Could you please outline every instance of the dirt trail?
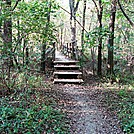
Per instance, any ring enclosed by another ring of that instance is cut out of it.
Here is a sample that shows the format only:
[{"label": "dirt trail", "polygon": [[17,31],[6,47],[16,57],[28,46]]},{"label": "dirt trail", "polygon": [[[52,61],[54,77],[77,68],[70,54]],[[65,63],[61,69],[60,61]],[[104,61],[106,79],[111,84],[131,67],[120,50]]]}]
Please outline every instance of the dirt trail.
[{"label": "dirt trail", "polygon": [[[64,112],[67,113],[67,114],[71,120],[71,134],[123,134],[119,126],[119,122],[115,116],[109,116],[107,112],[101,107],[99,107],[97,99],[96,91],[100,90],[98,88],[98,87],[93,86],[83,87],[85,86],[73,85],[69,85],[65,84],[67,85],[55,85],[54,87],[57,91],[57,95],[60,96],[59,100],[59,104]],[[99,99],[99,95],[98,93],[98,97]]]}]

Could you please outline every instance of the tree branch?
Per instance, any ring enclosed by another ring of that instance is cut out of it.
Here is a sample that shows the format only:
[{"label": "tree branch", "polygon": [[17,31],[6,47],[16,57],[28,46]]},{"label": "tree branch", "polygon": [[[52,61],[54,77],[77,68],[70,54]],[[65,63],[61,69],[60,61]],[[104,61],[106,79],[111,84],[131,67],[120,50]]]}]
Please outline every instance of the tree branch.
[{"label": "tree branch", "polygon": [[118,0],[118,4],[123,14],[129,22],[132,27],[134,28],[134,24],[130,19],[123,9],[119,0]]},{"label": "tree branch", "polygon": [[70,12],[71,12],[70,15],[71,15],[70,18],[72,20],[73,13],[74,9],[72,1],[73,0],[69,0]]},{"label": "tree branch", "polygon": [[74,9],[75,14],[77,12],[80,0],[78,0]]},{"label": "tree branch", "polygon": [[97,5],[95,1],[96,0],[92,0],[95,5],[97,12],[97,14],[99,14],[99,10]]},{"label": "tree branch", "polygon": [[12,9],[13,12],[17,6],[19,2],[20,1],[22,0],[17,0],[13,8]]},{"label": "tree branch", "polygon": [[[88,32],[82,25],[76,18],[75,16],[72,16],[80,26],[81,27],[83,28],[86,33],[88,33]],[[62,7],[60,5],[59,7],[66,12],[71,15],[71,13]]]}]

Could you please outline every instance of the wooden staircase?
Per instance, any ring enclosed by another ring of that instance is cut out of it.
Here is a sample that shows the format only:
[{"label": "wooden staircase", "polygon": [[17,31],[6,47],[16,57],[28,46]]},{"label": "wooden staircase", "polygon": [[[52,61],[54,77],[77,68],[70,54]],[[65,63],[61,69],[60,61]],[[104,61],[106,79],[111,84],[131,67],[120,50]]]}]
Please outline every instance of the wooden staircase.
[{"label": "wooden staircase", "polygon": [[54,60],[54,74],[53,72],[54,79],[54,83],[83,83],[82,74],[81,70],[80,69],[79,62],[74,60],[63,60],[65,61],[60,60],[56,60],[55,62]]}]

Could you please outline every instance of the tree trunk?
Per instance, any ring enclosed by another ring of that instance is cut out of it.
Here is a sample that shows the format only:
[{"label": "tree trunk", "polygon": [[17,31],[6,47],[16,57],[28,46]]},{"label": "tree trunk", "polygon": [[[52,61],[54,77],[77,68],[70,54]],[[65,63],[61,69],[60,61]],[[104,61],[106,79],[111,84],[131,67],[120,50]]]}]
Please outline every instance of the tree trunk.
[{"label": "tree trunk", "polygon": [[8,58],[8,62],[10,66],[13,65],[12,52],[12,26],[11,11],[11,0],[6,0],[6,3],[5,10],[7,10],[7,15],[4,20],[4,39],[5,53],[7,54]]},{"label": "tree trunk", "polygon": [[29,63],[29,49],[27,45],[26,50],[26,65],[30,64]]},{"label": "tree trunk", "polygon": [[69,0],[70,12],[71,16],[70,17],[70,23],[71,31],[72,35],[71,40],[74,41],[76,40],[76,13],[78,9],[79,4],[79,0],[76,2],[76,3],[75,5],[75,0]]},{"label": "tree trunk", "polygon": [[60,42],[60,46],[64,45],[63,44],[63,28],[61,27],[60,31],[61,29],[60,33],[61,31]]},{"label": "tree trunk", "polygon": [[[84,34],[85,24],[85,20],[86,6],[87,0],[84,0],[83,14],[83,18],[82,25],[83,26],[81,34],[81,41],[82,53],[84,53]],[[81,58],[81,64],[82,66],[83,59],[83,55]]]},{"label": "tree trunk", "polygon": [[[0,33],[2,32],[2,28],[1,30],[2,24],[2,18],[0,18]],[[1,14],[2,8],[2,4],[0,4],[0,17],[2,13]]]},{"label": "tree trunk", "polygon": [[73,25],[74,13],[74,7],[75,1],[73,0],[69,0],[70,11],[71,15],[70,17],[70,21],[71,35],[71,40],[74,41],[75,39],[75,30]]},{"label": "tree trunk", "polygon": [[94,52],[94,48],[95,47],[91,48],[91,53],[92,61],[92,65],[93,75],[95,75],[95,56]]},{"label": "tree trunk", "polygon": [[69,0],[70,12],[71,17],[70,15],[70,21],[71,35],[72,36],[71,39],[72,43],[73,41],[72,45],[74,52],[72,54],[74,59],[75,58],[76,60],[77,56],[75,54],[76,52],[76,48],[77,44],[76,39],[76,13],[78,9],[79,4],[79,0],[77,0],[76,4],[75,5],[75,0]]},{"label": "tree trunk", "polygon": [[114,42],[114,32],[115,22],[116,12],[117,0],[112,0],[111,10],[111,14],[109,26],[110,33],[108,41],[108,66],[107,70],[109,74],[113,74],[113,58],[114,58],[113,54],[114,48],[113,50]]},{"label": "tree trunk", "polygon": [[[42,51],[41,60],[41,71],[45,72],[46,66],[46,56],[45,52],[46,52],[47,41],[43,41]],[[50,4],[48,5],[47,18],[47,22],[45,30],[44,37],[45,38],[49,36],[48,34],[50,19],[51,5],[51,1],[46,1]]]},{"label": "tree trunk", "polygon": [[84,0],[84,4],[83,13],[83,19],[82,26],[83,26],[81,34],[81,45],[83,48],[84,40],[84,34],[85,22],[85,18],[86,8],[86,4],[87,0]]},{"label": "tree trunk", "polygon": [[99,28],[99,39],[98,52],[98,69],[97,73],[100,77],[102,74],[102,38],[101,34],[102,30],[102,19],[103,9],[102,2],[103,1],[99,0],[99,8],[100,10],[98,14]]}]

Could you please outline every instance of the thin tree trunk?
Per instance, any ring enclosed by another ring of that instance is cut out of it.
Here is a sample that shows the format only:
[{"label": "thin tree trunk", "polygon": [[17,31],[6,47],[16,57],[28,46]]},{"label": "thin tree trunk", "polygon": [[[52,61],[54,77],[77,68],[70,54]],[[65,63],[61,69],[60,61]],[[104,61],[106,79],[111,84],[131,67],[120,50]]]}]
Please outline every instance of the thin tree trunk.
[{"label": "thin tree trunk", "polygon": [[72,55],[73,58],[77,59],[77,54],[74,53],[78,53],[76,51],[77,42],[76,41],[76,13],[78,9],[79,4],[79,0],[76,2],[76,3],[75,5],[75,0],[69,0],[70,12],[71,17],[70,15],[70,21],[71,35],[72,35],[71,40],[73,42],[72,45],[73,50]]},{"label": "thin tree trunk", "polygon": [[29,63],[29,49],[27,45],[26,50],[26,65],[30,64]]},{"label": "thin tree trunk", "polygon": [[[45,56],[47,42],[45,41],[43,41],[42,52],[41,58],[42,56],[41,61],[41,71],[45,72],[46,67],[46,63],[45,58],[46,60],[46,54]],[[47,1],[49,2],[47,16],[47,22],[45,30],[45,35],[44,33],[45,37],[48,37],[48,33],[50,20],[51,4],[51,1]]]},{"label": "thin tree trunk", "polygon": [[99,9],[95,0],[92,0],[94,4],[97,11],[97,15],[99,23],[99,35],[98,42],[99,40],[98,51],[98,68],[97,72],[98,76],[101,76],[102,74],[102,38],[101,34],[102,30],[102,19],[103,9],[102,0],[99,0]]},{"label": "thin tree trunk", "polygon": [[12,50],[12,26],[11,11],[11,0],[6,0],[6,3],[5,10],[9,10],[7,11],[8,13],[4,20],[4,39],[5,53],[7,54],[8,58],[8,66],[12,66],[13,65]]},{"label": "thin tree trunk", "polygon": [[115,22],[116,12],[117,0],[112,0],[111,10],[111,14],[109,26],[109,29],[111,33],[109,36],[108,43],[108,68],[107,69],[109,70],[107,70],[109,74],[113,74],[113,57],[114,59],[113,53],[114,39],[114,34]]},{"label": "thin tree trunk", "polygon": [[26,39],[24,37],[23,44],[23,68],[25,64],[25,53],[26,43]]},{"label": "thin tree trunk", "polygon": [[[2,26],[2,18],[0,18],[0,33],[2,32],[2,28],[1,30]],[[2,15],[1,10],[2,12],[2,3],[0,3],[0,17]]]},{"label": "thin tree trunk", "polygon": [[102,74],[102,38],[101,34],[102,30],[102,19],[103,9],[102,2],[103,1],[99,0],[99,8],[100,10],[98,14],[99,28],[99,39],[98,52],[98,69],[97,73],[100,77]]},{"label": "thin tree trunk", "polygon": [[94,48],[95,47],[91,48],[91,52],[92,60],[92,65],[93,75],[95,75],[95,57],[94,52]]},{"label": "thin tree trunk", "polygon": [[60,46],[64,45],[63,44],[63,29],[62,26],[60,30],[61,30],[60,42]]},{"label": "thin tree trunk", "polygon": [[73,22],[74,10],[74,0],[69,0],[70,12],[70,22],[71,34],[72,38],[71,36],[71,40],[74,40],[74,35],[73,28],[73,24],[72,20]]},{"label": "thin tree trunk", "polygon": [[[84,53],[84,34],[85,24],[85,20],[86,6],[87,0],[84,0],[83,14],[83,18],[82,23],[83,26],[81,34],[81,41],[82,53]],[[82,55],[81,63],[82,65],[83,60],[83,56]]]},{"label": "thin tree trunk", "polygon": [[85,23],[85,19],[86,7],[86,2],[88,1],[84,0],[84,4],[83,13],[83,21],[82,22],[83,26],[81,34],[81,46],[83,46],[84,42],[84,33]]}]

